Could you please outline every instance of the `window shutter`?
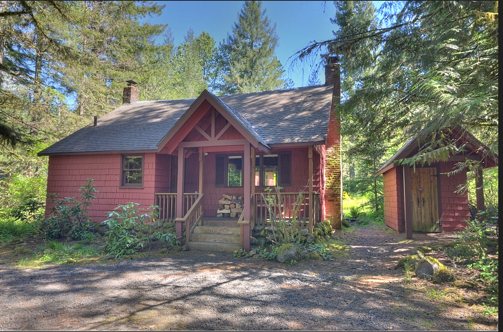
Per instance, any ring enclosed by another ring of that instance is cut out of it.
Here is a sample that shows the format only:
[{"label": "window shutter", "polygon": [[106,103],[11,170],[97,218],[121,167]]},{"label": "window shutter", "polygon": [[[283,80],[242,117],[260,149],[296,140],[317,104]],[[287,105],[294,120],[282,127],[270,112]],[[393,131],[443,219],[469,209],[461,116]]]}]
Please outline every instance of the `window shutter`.
[{"label": "window shutter", "polygon": [[218,187],[225,187],[226,183],[226,156],[224,155],[216,155],[216,181],[215,186]]},{"label": "window shutter", "polygon": [[285,152],[287,153],[281,153],[277,156],[279,156],[279,178],[278,185],[282,187],[286,187],[291,186],[291,156],[290,152]]}]

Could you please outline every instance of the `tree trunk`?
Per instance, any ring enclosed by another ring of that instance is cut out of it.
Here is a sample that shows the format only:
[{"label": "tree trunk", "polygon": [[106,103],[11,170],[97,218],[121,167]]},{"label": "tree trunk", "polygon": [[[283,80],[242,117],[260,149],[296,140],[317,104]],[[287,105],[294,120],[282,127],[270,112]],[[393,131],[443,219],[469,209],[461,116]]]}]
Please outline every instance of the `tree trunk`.
[{"label": "tree trunk", "polygon": [[[378,203],[377,182],[377,178],[378,177],[374,176],[374,191],[375,209],[376,213],[378,210]],[[374,155],[373,162],[373,173],[375,173],[376,169],[376,159],[377,159]]]},{"label": "tree trunk", "polygon": [[41,91],[39,82],[40,82],[42,66],[43,56],[43,52],[44,45],[43,40],[40,34],[37,33],[36,38],[36,48],[35,69],[35,73],[34,77],[36,82],[35,81],[35,85],[33,97],[34,99],[39,98],[40,98],[40,95]]},{"label": "tree trunk", "polygon": [[[5,44],[4,29],[5,31],[3,24],[0,24],[0,65],[4,64],[3,63],[4,53]],[[0,12],[2,12],[6,9],[7,5],[7,1],[0,1]],[[2,88],[3,78],[3,73],[0,69],[0,89]]]}]

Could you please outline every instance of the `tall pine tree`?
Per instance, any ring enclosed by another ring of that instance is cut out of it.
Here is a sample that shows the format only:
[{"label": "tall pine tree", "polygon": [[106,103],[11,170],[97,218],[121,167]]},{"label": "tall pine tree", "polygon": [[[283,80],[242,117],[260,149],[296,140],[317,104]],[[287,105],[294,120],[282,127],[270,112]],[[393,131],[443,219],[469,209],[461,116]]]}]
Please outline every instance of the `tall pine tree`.
[{"label": "tall pine tree", "polygon": [[[388,150],[389,144],[385,137],[376,135],[370,144],[360,145],[360,141],[364,136],[356,133],[360,133],[358,125],[350,114],[342,112],[342,134],[345,139],[343,145],[343,164],[349,165],[347,174],[343,175],[344,185],[348,185],[348,189],[353,189],[360,194],[372,193],[373,199],[373,206],[376,211],[382,206],[382,177],[377,178],[372,176],[382,163]],[[333,44],[328,46],[329,53],[338,54],[341,67],[341,89],[343,100],[350,98],[361,84],[364,77],[370,74],[378,60],[375,56],[378,50],[377,45],[373,40],[366,40],[359,43],[349,43],[341,45]],[[335,1],[334,4],[336,9],[335,18],[330,21],[339,28],[333,33],[336,40],[360,34],[366,31],[378,28],[377,16],[375,12],[375,7],[371,1]]]},{"label": "tall pine tree", "polygon": [[282,77],[284,73],[284,69],[274,53],[278,43],[278,38],[275,32],[275,25],[272,25],[266,14],[266,9],[262,10],[262,1],[246,1],[233,28],[232,35],[227,37],[227,40],[220,44],[220,63],[222,70],[222,80],[219,88],[221,93],[228,94],[254,92],[277,89],[284,87],[285,81]]},{"label": "tall pine tree", "polygon": [[[420,138],[433,137],[421,145],[421,150],[411,159],[402,161],[408,164],[434,162],[447,159],[450,154],[459,152],[459,146],[444,133],[444,129],[459,125],[471,132],[491,149],[483,152],[489,154],[498,149],[498,63],[498,1],[443,2],[419,1],[394,2],[390,1],[383,4],[380,9],[382,16],[382,27],[369,27],[365,30],[348,33],[323,42],[314,42],[297,53],[298,58],[305,58],[329,46],[336,50],[373,44],[376,51],[370,63],[361,53],[355,53],[352,60],[364,65],[357,75],[354,93],[340,105],[341,112],[350,116],[355,126],[362,135],[357,143],[360,149],[371,149],[376,138],[397,139],[403,143],[416,133],[421,133]],[[472,170],[480,166],[475,162],[457,163],[460,168],[466,167]]]}]

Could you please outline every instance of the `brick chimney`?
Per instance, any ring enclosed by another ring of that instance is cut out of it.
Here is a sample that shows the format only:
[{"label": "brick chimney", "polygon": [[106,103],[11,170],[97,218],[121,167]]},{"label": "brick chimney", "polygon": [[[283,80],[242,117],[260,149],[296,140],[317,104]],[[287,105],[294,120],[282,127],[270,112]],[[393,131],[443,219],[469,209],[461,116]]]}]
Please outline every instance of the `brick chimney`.
[{"label": "brick chimney", "polygon": [[333,228],[340,229],[342,220],[342,164],[341,151],[340,114],[337,107],[340,103],[341,94],[340,89],[340,67],[337,56],[326,56],[325,74],[326,78],[325,86],[333,85],[333,96],[331,104],[331,110],[329,120],[326,144],[326,157],[324,170],[325,176],[324,206],[325,218],[330,220]]},{"label": "brick chimney", "polygon": [[131,104],[137,102],[139,98],[139,90],[137,89],[135,85],[137,84],[134,80],[129,80],[125,82],[129,83],[128,84],[128,86],[124,87],[123,92],[123,104]]},{"label": "brick chimney", "polygon": [[[338,57],[336,56],[326,56],[325,75],[325,85],[327,86],[332,84],[336,84],[338,85],[340,90],[340,69],[338,62]],[[340,91],[339,90],[339,96],[340,95]]]}]

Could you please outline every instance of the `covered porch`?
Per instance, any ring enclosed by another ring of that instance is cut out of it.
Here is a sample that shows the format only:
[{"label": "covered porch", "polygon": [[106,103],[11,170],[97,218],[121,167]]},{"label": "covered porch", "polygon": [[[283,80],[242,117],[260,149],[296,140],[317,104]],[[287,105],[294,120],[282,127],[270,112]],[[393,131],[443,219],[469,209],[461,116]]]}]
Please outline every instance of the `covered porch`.
[{"label": "covered porch", "polygon": [[[298,211],[298,217],[302,225],[311,231],[315,222],[320,220],[322,212],[320,194],[322,186],[322,159],[319,151],[321,147],[311,143],[296,143],[269,146],[248,121],[206,90],[192,105],[190,109],[180,118],[174,128],[160,143],[161,149],[157,154],[160,160],[170,160],[169,175],[161,177],[155,181],[169,181],[169,186],[160,184],[159,188],[169,188],[169,192],[155,192],[155,204],[160,207],[160,219],[175,222],[177,235],[186,245],[191,242],[193,232],[196,227],[205,225],[205,217],[216,218],[221,195],[242,196],[242,210],[237,221],[227,220],[231,226],[240,228],[240,243],[246,251],[250,251],[250,237],[252,228],[258,225],[267,225],[270,216],[264,201],[264,189],[278,186],[283,188],[274,213],[279,213],[286,218],[293,218],[293,205],[300,191],[303,199]],[[276,195],[274,188],[265,195]]]},{"label": "covered porch", "polygon": [[[250,240],[251,230],[256,226],[268,226],[270,222],[270,212],[267,208],[265,199],[272,198],[277,204],[272,207],[275,216],[282,215],[285,220],[293,219],[295,205],[300,195],[302,199],[297,211],[296,219],[301,227],[307,229],[311,232],[315,223],[320,221],[322,215],[320,192],[315,190],[313,175],[314,164],[312,156],[314,148],[310,147],[290,151],[292,155],[305,154],[305,158],[292,168],[296,170],[301,167],[308,169],[306,176],[293,181],[292,185],[281,190],[278,196],[274,189],[265,192],[265,183],[261,183],[259,161],[256,151],[249,143],[247,148],[244,144],[242,150],[249,150],[249,155],[248,159],[246,153],[242,153],[242,185],[235,187],[225,186],[217,187],[219,172],[217,168],[217,156],[221,156],[220,152],[227,152],[229,156],[244,152],[239,150],[210,152],[205,152],[205,147],[198,147],[198,153],[181,154],[184,158],[177,157],[171,160],[176,161],[176,167],[171,167],[172,173],[170,178],[176,178],[176,183],[170,184],[173,192],[163,193],[155,193],[155,203],[160,209],[159,219],[176,223],[177,237],[184,239],[183,243],[190,244],[195,227],[210,224],[214,225],[216,220],[220,220],[227,225],[233,225],[240,228],[240,244],[246,251],[250,250]],[[217,218],[218,205],[223,193],[242,197],[243,202],[242,211],[237,219],[226,216]],[[272,151],[265,156],[274,156],[268,158],[279,158]],[[308,184],[302,187],[297,184],[302,182]],[[279,185],[278,181],[269,184]],[[231,180],[226,179],[226,185]]]}]

